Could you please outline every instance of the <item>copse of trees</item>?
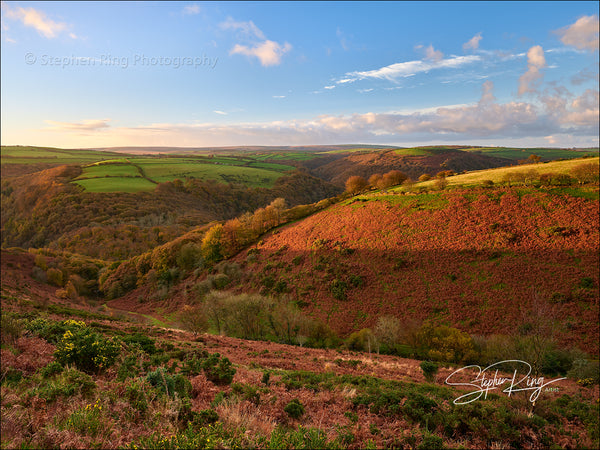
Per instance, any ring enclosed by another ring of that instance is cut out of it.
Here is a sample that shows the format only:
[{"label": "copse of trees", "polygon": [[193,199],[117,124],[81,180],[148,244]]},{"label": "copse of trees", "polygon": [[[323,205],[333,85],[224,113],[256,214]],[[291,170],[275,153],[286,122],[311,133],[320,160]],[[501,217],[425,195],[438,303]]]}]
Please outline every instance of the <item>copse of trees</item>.
[{"label": "copse of trees", "polygon": [[367,181],[364,177],[358,176],[350,176],[346,182],[346,192],[353,195],[363,192],[369,188],[374,189],[385,189],[402,184],[410,178],[402,172],[397,170],[392,170],[382,175],[378,173],[371,175]]},{"label": "copse of trees", "polygon": [[352,195],[355,195],[365,191],[368,188],[369,184],[365,178],[361,176],[356,175],[348,178],[345,184],[346,192]]}]

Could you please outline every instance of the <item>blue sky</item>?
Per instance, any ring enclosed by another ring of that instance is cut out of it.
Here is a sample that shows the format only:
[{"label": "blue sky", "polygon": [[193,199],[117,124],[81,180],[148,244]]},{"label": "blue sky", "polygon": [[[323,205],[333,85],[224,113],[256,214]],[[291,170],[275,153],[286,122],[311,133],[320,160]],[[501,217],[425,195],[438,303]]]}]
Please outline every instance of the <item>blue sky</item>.
[{"label": "blue sky", "polygon": [[283,145],[377,143],[404,146],[446,143],[452,144],[583,147],[598,146],[598,2],[330,2],[2,2],[1,111],[2,145],[39,145],[65,147]]}]

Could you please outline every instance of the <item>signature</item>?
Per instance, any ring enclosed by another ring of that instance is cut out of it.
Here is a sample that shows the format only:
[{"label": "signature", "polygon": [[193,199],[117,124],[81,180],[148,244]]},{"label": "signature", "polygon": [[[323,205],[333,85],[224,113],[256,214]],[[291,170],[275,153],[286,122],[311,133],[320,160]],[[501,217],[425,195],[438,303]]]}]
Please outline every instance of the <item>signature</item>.
[{"label": "signature", "polygon": [[[469,365],[455,371],[446,378],[445,383],[452,386],[469,386],[476,389],[457,398],[452,402],[457,405],[470,403],[483,397],[487,398],[488,393],[500,389],[510,397],[514,393],[524,391],[531,391],[528,401],[535,402],[544,388],[548,391],[554,391],[558,388],[546,388],[546,386],[561,380],[565,379],[565,377],[552,380],[547,380],[543,377],[531,377],[532,368],[530,364],[521,360],[504,360],[488,366],[483,369],[477,365]],[[478,370],[477,376],[469,382],[464,382],[452,381],[454,376],[468,369],[474,370]],[[500,376],[498,372],[508,372],[502,369],[502,365],[510,363],[517,368],[513,371],[511,376]]]}]

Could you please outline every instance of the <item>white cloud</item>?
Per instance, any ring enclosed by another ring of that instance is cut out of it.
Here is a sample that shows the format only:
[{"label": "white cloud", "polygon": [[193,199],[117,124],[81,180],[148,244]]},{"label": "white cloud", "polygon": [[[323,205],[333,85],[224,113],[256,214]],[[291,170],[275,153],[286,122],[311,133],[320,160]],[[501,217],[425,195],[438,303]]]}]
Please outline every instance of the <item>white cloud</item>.
[{"label": "white cloud", "polygon": [[220,115],[227,115],[227,112],[226,112],[219,110],[214,110],[213,112]]},{"label": "white cloud", "polygon": [[368,71],[358,71],[346,73],[344,77],[336,82],[338,84],[348,83],[360,80],[372,78],[377,79],[385,79],[391,81],[396,81],[400,78],[410,77],[420,73],[436,69],[451,68],[458,68],[481,60],[481,57],[477,55],[469,55],[467,56],[453,56],[446,59],[436,60],[417,60],[397,63],[377,69]]},{"label": "white cloud", "polygon": [[230,17],[226,21],[220,24],[221,29],[240,31],[246,39],[250,41],[248,45],[236,44],[229,52],[230,55],[239,54],[257,58],[263,66],[267,67],[280,64],[283,55],[291,50],[292,46],[287,41],[283,44],[267,39],[264,34],[252,21],[244,22],[239,22]]},{"label": "white cloud", "polygon": [[90,132],[102,130],[111,127],[108,123],[110,119],[93,119],[89,120],[83,120],[80,122],[63,122],[48,120],[44,121],[52,126],[45,128],[53,131],[86,132]]},{"label": "white cloud", "polygon": [[273,95],[272,97],[276,99],[282,99],[287,97],[284,95]]},{"label": "white cloud", "polygon": [[244,22],[236,21],[231,17],[228,17],[226,21],[221,23],[220,27],[225,30],[229,30],[240,31],[247,36],[254,37],[261,40],[265,39],[263,32],[251,21]]},{"label": "white cloud", "polygon": [[[56,22],[47,17],[46,14],[31,7],[29,8],[24,8],[20,7],[12,8],[7,4],[3,2],[2,4],[3,16],[11,20],[18,20],[26,26],[34,28],[41,35],[49,39],[55,38],[61,33],[67,30],[69,26],[65,23],[61,22]],[[77,37],[71,32],[70,37],[74,39]]]},{"label": "white cloud", "polygon": [[519,79],[519,85],[518,94],[521,95],[527,92],[534,92],[536,87],[536,82],[543,77],[539,69],[546,67],[546,62],[543,49],[541,46],[537,45],[530,48],[527,53],[528,63],[528,70]]},{"label": "white cloud", "polygon": [[183,14],[186,15],[195,15],[200,13],[200,9],[199,5],[195,4],[191,5],[188,5],[183,8]]},{"label": "white cloud", "polygon": [[335,89],[336,86],[334,85],[327,85],[329,86],[324,86],[324,89],[330,90]]},{"label": "white cloud", "polygon": [[584,16],[578,19],[574,24],[555,31],[555,33],[559,35],[563,44],[571,46],[581,50],[597,51],[599,48],[599,21],[598,16],[594,15],[590,16]]},{"label": "white cloud", "polygon": [[437,50],[435,50],[433,46],[429,45],[425,50],[426,56],[425,58],[432,61],[437,62],[441,61],[443,59],[444,55],[441,51]]},{"label": "white cloud", "polygon": [[235,54],[242,54],[244,55],[258,58],[262,65],[266,67],[280,64],[282,56],[286,53],[291,50],[292,46],[287,42],[282,45],[276,42],[269,40],[263,42],[250,47],[245,45],[237,44],[230,50],[230,55]]},{"label": "white cloud", "polygon": [[482,40],[481,32],[479,32],[468,41],[464,43],[462,47],[464,51],[471,50],[478,50],[479,46],[479,42]]}]

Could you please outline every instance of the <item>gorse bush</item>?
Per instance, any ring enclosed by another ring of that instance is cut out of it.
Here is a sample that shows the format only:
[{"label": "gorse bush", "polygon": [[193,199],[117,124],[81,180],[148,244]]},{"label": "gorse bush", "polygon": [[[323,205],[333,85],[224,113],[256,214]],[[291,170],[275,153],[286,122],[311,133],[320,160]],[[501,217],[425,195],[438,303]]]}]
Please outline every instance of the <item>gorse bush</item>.
[{"label": "gorse bush", "polygon": [[148,382],[160,392],[164,393],[173,398],[177,394],[181,398],[189,397],[191,390],[191,384],[187,378],[182,374],[172,375],[166,372],[164,368],[161,367],[156,370],[147,374],[146,379]]},{"label": "gorse bush", "polygon": [[111,339],[107,339],[103,336],[95,333],[89,328],[84,325],[78,325],[73,328],[65,331],[61,339],[57,342],[55,354],[57,361],[63,365],[73,365],[85,372],[91,373],[99,371],[111,366],[115,361],[120,349],[120,345]]},{"label": "gorse bush", "polygon": [[236,372],[236,369],[232,367],[232,365],[229,359],[225,357],[221,357],[219,353],[211,354],[211,355],[201,364],[207,378],[217,384],[231,384],[231,383]]},{"label": "gorse bush", "polygon": [[292,418],[297,419],[301,417],[305,412],[305,409],[301,402],[296,398],[291,401],[284,407],[284,411]]},{"label": "gorse bush", "polygon": [[429,361],[424,361],[420,363],[420,366],[427,381],[433,381],[436,374],[438,370],[438,366],[436,363]]}]

